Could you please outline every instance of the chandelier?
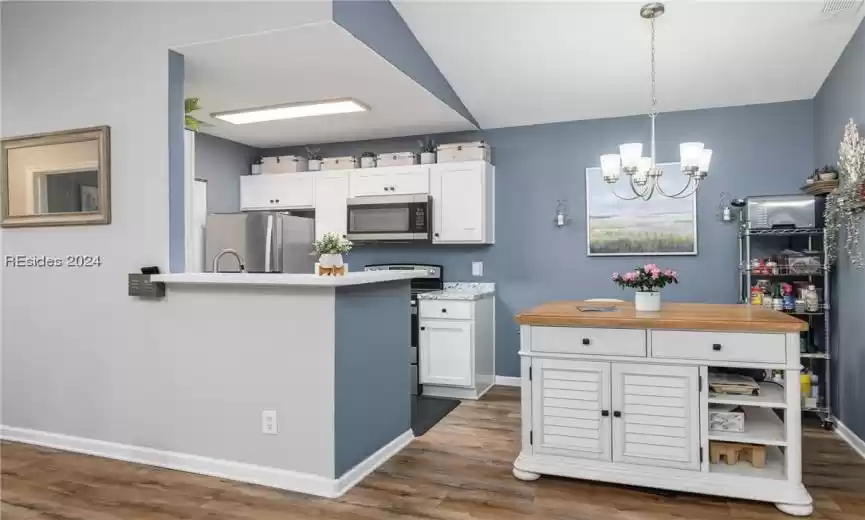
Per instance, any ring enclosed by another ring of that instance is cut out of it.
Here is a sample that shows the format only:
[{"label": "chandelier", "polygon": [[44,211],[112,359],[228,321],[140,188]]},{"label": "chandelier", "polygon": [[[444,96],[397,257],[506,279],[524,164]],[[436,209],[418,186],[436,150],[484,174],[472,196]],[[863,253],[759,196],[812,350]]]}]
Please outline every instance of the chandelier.
[{"label": "chandelier", "polygon": [[[707,176],[712,150],[705,148],[702,142],[688,142],[680,144],[680,160],[681,170],[687,178],[687,182],[683,188],[677,192],[669,194],[665,192],[661,186],[660,180],[664,172],[656,163],[655,121],[657,117],[655,38],[655,19],[663,14],[665,10],[664,4],[659,2],[645,4],[640,10],[641,17],[650,21],[651,25],[651,129],[650,157],[642,156],[643,147],[642,143],[629,143],[620,145],[618,154],[607,154],[600,157],[601,169],[604,181],[611,185],[613,194],[621,200],[633,200],[637,199],[648,200],[657,192],[668,198],[687,198],[697,191],[701,180]],[[622,196],[615,192],[615,185],[618,181],[622,172],[626,175],[633,195]]]}]

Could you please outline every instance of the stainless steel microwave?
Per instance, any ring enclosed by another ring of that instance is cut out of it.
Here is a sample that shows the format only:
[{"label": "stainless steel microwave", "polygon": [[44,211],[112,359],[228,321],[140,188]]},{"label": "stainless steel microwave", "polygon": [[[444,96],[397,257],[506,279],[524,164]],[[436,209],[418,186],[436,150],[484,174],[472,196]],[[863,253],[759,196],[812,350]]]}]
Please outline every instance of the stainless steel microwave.
[{"label": "stainless steel microwave", "polygon": [[432,204],[430,195],[385,195],[352,198],[347,201],[347,236],[350,240],[358,242],[386,242],[390,241],[403,242],[430,241],[432,222],[431,214]]}]

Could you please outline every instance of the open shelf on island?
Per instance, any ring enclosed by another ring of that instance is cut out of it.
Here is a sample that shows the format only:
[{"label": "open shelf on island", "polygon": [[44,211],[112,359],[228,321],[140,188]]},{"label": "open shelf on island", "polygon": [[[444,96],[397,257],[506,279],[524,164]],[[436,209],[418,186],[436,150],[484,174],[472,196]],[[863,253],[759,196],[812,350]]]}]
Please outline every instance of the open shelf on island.
[{"label": "open shelf on island", "polygon": [[770,382],[759,382],[760,391],[758,396],[750,395],[720,394],[710,393],[708,400],[709,404],[720,404],[761,407],[770,408],[786,408],[785,393],[784,387],[778,384]]},{"label": "open shelf on island", "polygon": [[766,450],[766,465],[762,468],[755,468],[748,462],[743,462],[733,465],[728,465],[723,461],[718,464],[709,464],[709,470],[712,473],[726,474],[747,477],[751,477],[766,478],[784,480],[786,477],[784,467],[784,455],[779,447],[773,446],[767,446]]},{"label": "open shelf on island", "polygon": [[734,432],[709,431],[709,440],[779,446],[787,446],[784,423],[770,408],[749,406],[744,406],[745,418],[745,432]]}]

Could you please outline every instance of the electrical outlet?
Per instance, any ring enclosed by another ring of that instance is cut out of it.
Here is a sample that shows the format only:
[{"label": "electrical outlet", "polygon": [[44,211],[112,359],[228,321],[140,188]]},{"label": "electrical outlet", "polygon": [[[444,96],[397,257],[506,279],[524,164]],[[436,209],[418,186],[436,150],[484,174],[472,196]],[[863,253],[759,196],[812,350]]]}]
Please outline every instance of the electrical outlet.
[{"label": "electrical outlet", "polygon": [[472,275],[478,277],[483,276],[483,262],[472,262]]},{"label": "electrical outlet", "polygon": [[277,416],[276,411],[270,410],[263,410],[261,416],[261,429],[263,434],[274,435],[278,434],[278,429]]}]

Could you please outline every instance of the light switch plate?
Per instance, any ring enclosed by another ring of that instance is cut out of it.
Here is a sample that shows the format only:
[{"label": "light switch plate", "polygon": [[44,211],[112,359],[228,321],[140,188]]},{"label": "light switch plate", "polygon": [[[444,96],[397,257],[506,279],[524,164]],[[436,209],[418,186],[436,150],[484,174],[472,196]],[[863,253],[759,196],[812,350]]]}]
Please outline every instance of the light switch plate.
[{"label": "light switch plate", "polygon": [[472,262],[472,275],[475,276],[483,276],[483,262]]}]

